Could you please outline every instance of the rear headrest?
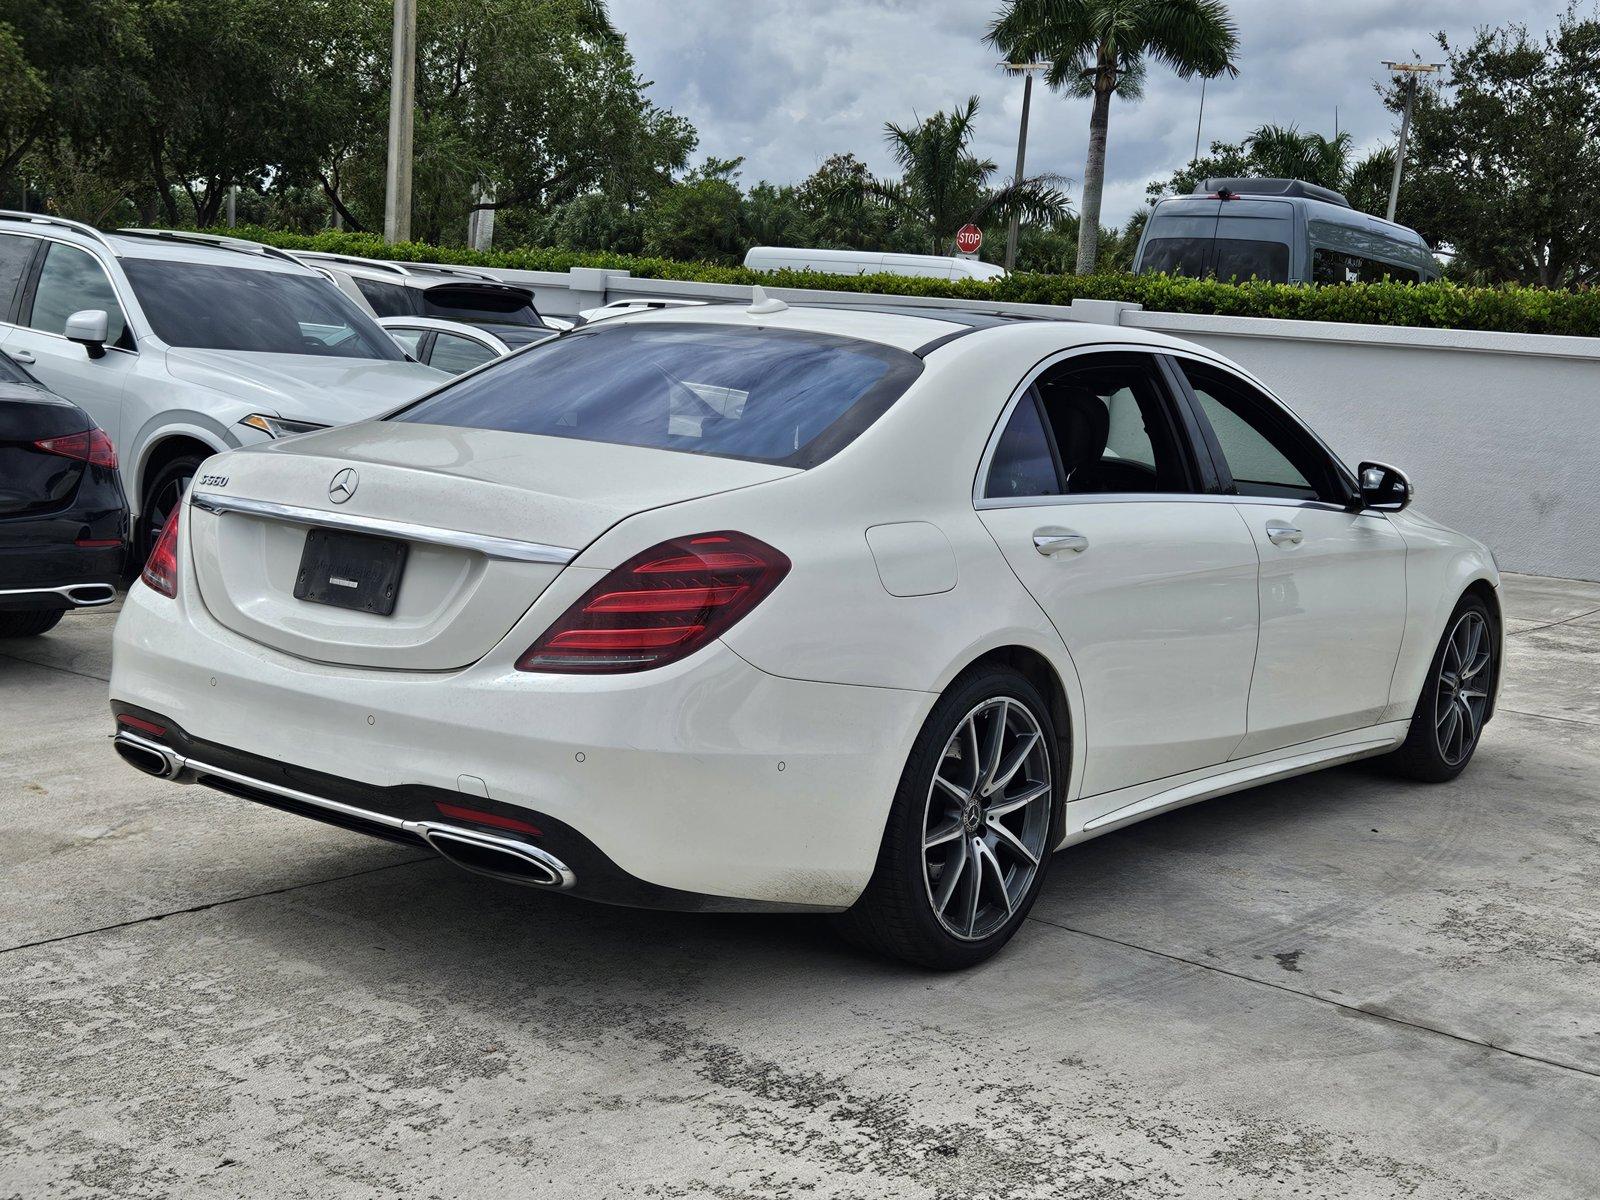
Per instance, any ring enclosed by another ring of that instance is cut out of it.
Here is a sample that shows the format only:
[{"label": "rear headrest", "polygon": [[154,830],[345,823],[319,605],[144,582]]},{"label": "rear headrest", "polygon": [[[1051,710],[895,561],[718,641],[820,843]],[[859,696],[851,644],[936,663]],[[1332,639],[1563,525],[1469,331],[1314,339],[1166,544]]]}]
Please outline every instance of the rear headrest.
[{"label": "rear headrest", "polygon": [[1045,405],[1068,476],[1077,469],[1100,460],[1106,449],[1110,431],[1109,411],[1100,396],[1087,388],[1067,386],[1045,392]]}]

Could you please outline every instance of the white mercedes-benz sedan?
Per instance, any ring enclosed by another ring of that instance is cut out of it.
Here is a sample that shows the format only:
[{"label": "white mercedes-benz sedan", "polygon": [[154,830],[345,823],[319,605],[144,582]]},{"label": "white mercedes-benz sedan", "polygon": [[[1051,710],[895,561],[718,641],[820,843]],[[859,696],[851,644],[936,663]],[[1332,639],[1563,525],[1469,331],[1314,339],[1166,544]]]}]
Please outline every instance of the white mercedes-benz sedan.
[{"label": "white mercedes-benz sedan", "polygon": [[984,960],[1019,928],[1060,848],[1188,803],[1333,764],[1383,754],[1410,776],[1443,782],[1466,767],[1494,707],[1503,641],[1497,569],[1487,548],[1416,513],[1402,472],[1373,462],[1351,471],[1255,378],[1206,348],[1118,327],[893,307],[792,307],[759,297],[753,305],[670,309],[582,327],[466,374],[387,418],[235,450],[207,460],[120,614],[110,691],[119,754],[141,770],[436,852],[475,872],[600,901],[680,909],[827,911],[858,941],[920,964],[953,968]]}]

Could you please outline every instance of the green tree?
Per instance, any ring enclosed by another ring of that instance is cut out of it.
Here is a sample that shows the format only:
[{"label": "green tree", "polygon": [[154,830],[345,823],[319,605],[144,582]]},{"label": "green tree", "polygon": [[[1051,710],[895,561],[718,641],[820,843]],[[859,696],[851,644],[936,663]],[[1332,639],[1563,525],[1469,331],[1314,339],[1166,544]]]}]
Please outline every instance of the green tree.
[{"label": "green tree", "polygon": [[[1558,288],[1600,283],[1600,18],[1567,8],[1553,31],[1535,36],[1521,23],[1481,30],[1460,48],[1438,37],[1449,63],[1447,83],[1418,92],[1397,216],[1432,241],[1447,243],[1456,251],[1456,271],[1478,281],[1529,283]],[[1388,98],[1392,108],[1400,102],[1391,88]]]},{"label": "green tree", "polygon": [[966,222],[981,222],[988,213],[1006,217],[1014,210],[1030,221],[1054,221],[1066,214],[1069,205],[1054,176],[1034,176],[991,189],[987,183],[997,169],[995,162],[975,158],[970,149],[979,101],[975,95],[950,112],[939,112],[908,127],[886,122],[885,137],[904,175],[898,182],[873,184],[869,190],[892,209],[924,226],[931,254],[950,253],[956,231]]},{"label": "green tree", "polygon": [[1352,161],[1352,140],[1347,132],[1332,136],[1302,132],[1293,126],[1264,125],[1249,133],[1241,143],[1212,142],[1207,156],[1192,161],[1168,178],[1150,183],[1146,193],[1152,203],[1163,196],[1188,194],[1209,178],[1261,177],[1298,179],[1344,193],[1356,209],[1381,214],[1387,201],[1388,172],[1392,167],[1392,150],[1378,150],[1358,161]]},{"label": "green tree", "polygon": [[709,158],[680,183],[659,193],[645,213],[645,249],[648,254],[669,258],[734,264],[740,260],[748,243],[743,220],[743,199],[736,179],[743,159],[726,160]]},{"label": "green tree", "polygon": [[1081,275],[1095,272],[1110,108],[1114,94],[1130,100],[1140,96],[1149,59],[1170,67],[1182,78],[1236,74],[1237,30],[1222,0],[1009,0],[990,26],[985,39],[1014,62],[1049,62],[1048,81],[1052,87],[1093,100],[1083,186],[1082,221],[1076,268]]}]

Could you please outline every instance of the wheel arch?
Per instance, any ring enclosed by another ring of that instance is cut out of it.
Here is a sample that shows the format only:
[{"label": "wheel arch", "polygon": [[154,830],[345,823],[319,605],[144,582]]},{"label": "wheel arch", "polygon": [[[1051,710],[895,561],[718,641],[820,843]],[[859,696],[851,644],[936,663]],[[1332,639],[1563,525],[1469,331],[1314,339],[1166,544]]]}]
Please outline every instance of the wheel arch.
[{"label": "wheel arch", "polygon": [[141,450],[134,480],[128,496],[131,513],[136,516],[143,512],[146,492],[150,481],[171,462],[186,455],[196,455],[203,460],[223,451],[226,447],[217,445],[199,430],[186,427],[165,428],[152,435]]}]

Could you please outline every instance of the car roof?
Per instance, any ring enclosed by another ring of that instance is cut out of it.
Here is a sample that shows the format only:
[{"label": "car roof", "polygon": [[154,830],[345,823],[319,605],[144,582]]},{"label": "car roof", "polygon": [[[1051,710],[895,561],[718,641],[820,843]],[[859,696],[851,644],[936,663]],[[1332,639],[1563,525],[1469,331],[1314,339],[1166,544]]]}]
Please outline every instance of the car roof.
[{"label": "car roof", "polygon": [[[941,346],[987,331],[1028,326],[1051,326],[1058,334],[1062,348],[1107,341],[1108,325],[1080,321],[961,309],[863,301],[859,303],[792,303],[785,309],[757,314],[736,303],[622,314],[594,324],[596,328],[644,323],[762,326],[828,334],[884,344],[924,357]],[[1173,349],[1194,349],[1189,343],[1159,333],[1115,326],[1115,340],[1120,343]]]},{"label": "car roof", "polygon": [[56,239],[91,250],[108,251],[118,259],[150,259],[198,264],[211,264],[299,273],[310,270],[290,253],[256,242],[196,231],[144,229],[122,229],[105,232],[84,223],[45,214],[0,210],[0,229]]},{"label": "car roof", "polygon": [[402,315],[375,318],[378,324],[387,329],[399,328],[427,330],[452,333],[498,344],[504,349],[509,349],[509,344],[491,329],[469,323],[429,317]]}]

